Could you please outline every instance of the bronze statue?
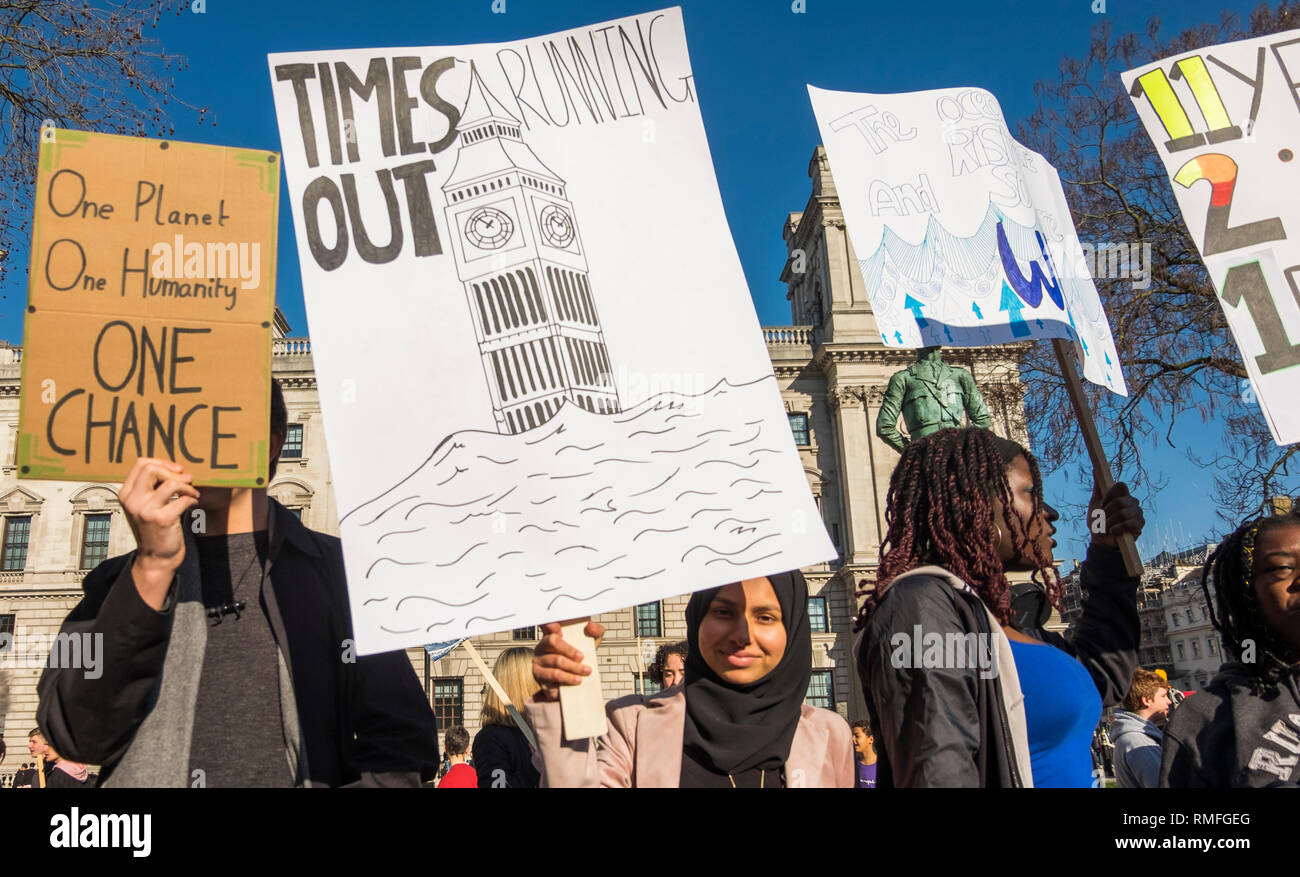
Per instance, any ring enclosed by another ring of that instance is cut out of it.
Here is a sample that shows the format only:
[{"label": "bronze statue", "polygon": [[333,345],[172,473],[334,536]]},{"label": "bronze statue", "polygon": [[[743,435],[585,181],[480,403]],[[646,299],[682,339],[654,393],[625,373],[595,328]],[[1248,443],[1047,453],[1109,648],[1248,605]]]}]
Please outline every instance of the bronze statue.
[{"label": "bronze statue", "polygon": [[[886,390],[876,427],[877,435],[898,452],[902,452],[907,442],[949,427],[962,428],[963,412],[972,425],[987,428],[991,423],[991,416],[972,375],[968,370],[942,362],[940,346],[919,349],[916,363],[893,374]],[[898,421],[900,410],[907,429],[907,437],[899,431]]]}]

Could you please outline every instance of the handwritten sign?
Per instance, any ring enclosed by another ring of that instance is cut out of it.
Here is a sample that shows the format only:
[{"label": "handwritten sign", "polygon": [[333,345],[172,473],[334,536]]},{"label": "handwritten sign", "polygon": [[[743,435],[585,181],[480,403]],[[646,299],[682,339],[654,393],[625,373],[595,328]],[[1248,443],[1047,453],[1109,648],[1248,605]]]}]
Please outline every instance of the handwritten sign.
[{"label": "handwritten sign", "polygon": [[1126,389],[1111,331],[1074,226],[1058,173],[1044,158],[1013,140],[995,96],[979,88],[951,88],[899,94],[870,94],[808,89],[883,344],[890,347],[979,346],[1042,338],[1071,338],[1087,379],[1125,396]]},{"label": "handwritten sign", "polygon": [[1278,445],[1300,441],[1300,406],[1296,406],[1296,388],[1300,383],[1300,214],[1296,195],[1300,182],[1300,29],[1201,49],[1122,73],[1140,117],[1169,175],[1185,221],[1210,274],[1263,413]]},{"label": "handwritten sign", "polygon": [[47,128],[43,130],[35,195],[17,465],[22,478],[121,481],[139,456],[154,456],[182,463],[200,485],[264,486],[269,464],[269,393],[279,175],[277,153]]},{"label": "handwritten sign", "polygon": [[278,53],[268,60],[296,228],[358,650],[364,654],[588,615],[820,562],[836,555],[810,491],[725,216],[701,117],[680,9],[668,9],[505,44]]}]

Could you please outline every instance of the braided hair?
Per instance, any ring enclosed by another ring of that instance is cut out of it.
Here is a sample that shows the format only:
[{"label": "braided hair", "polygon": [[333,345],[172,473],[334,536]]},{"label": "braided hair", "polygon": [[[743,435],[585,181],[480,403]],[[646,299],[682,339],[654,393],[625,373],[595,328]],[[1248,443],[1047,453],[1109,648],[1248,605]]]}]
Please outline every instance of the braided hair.
[{"label": "braided hair", "polygon": [[857,596],[866,598],[855,624],[855,631],[863,627],[894,577],[925,564],[939,564],[969,584],[1002,625],[1012,623],[1010,588],[998,550],[999,538],[994,501],[1001,503],[1014,547],[1021,557],[1032,557],[1036,567],[1032,578],[1045,589],[1050,602],[1059,609],[1063,589],[1054,565],[1029,536],[1014,508],[1006,469],[1018,455],[1027,459],[1032,476],[1035,517],[1043,511],[1043,482],[1035,457],[1018,444],[978,427],[944,429],[907,444],[890,480],[885,516],[888,529],[875,579],[861,581]]},{"label": "braided hair", "polygon": [[[1250,675],[1252,693],[1259,694],[1276,688],[1282,679],[1300,670],[1300,657],[1262,617],[1255,591],[1255,545],[1260,534],[1281,526],[1300,525],[1300,509],[1287,513],[1255,518],[1245,521],[1210,554],[1202,569],[1201,586],[1212,621],[1233,660],[1242,663]],[[1242,659],[1252,644],[1255,661],[1247,662]]]}]

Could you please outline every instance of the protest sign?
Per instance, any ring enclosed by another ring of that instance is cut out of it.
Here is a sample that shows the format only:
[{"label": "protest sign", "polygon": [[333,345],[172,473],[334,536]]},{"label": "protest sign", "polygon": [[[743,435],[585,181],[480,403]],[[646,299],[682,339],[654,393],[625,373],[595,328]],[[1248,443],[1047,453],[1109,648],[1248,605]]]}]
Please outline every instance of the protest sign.
[{"label": "protest sign", "polygon": [[1126,389],[1110,329],[1088,266],[1090,250],[1079,244],[1058,174],[1045,159],[1013,140],[994,95],[978,88],[952,88],[900,94],[872,94],[808,89],[855,252],[884,345],[893,347],[978,346],[1041,338],[1074,339],[1085,378],[1124,396]]},{"label": "protest sign", "polygon": [[1296,193],[1300,183],[1300,162],[1294,161],[1300,138],[1300,29],[1283,33],[1204,48],[1122,73],[1140,117],[1171,180],[1183,217],[1209,271],[1263,414],[1278,445],[1300,441],[1300,408],[1295,402],[1300,379],[1300,243]]},{"label": "protest sign", "polygon": [[17,455],[18,477],[119,482],[141,455],[167,458],[183,465],[199,485],[264,486],[269,462],[269,393],[279,175],[278,155],[270,152],[46,128],[42,132],[32,231],[31,265],[22,366],[22,394]]},{"label": "protest sign", "polygon": [[725,217],[700,114],[680,10],[670,9],[507,44],[275,54],[268,58],[290,189],[359,652],[369,653],[591,614],[826,560],[836,556],[808,487]]}]

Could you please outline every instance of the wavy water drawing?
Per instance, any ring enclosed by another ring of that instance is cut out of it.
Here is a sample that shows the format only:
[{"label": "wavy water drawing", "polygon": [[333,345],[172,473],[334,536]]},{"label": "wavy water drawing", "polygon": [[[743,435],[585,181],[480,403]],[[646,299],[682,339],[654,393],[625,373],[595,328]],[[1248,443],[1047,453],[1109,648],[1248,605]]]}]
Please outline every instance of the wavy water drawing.
[{"label": "wavy water drawing", "polygon": [[[413,472],[379,495],[347,512],[341,522],[352,546],[365,545],[367,553],[355,609],[386,631],[441,627],[450,635],[470,631],[475,622],[511,617],[525,624],[561,611],[579,614],[607,609],[603,602],[626,594],[628,584],[642,583],[662,594],[664,579],[675,578],[673,593],[690,591],[704,570],[723,568],[759,573],[793,541],[789,535],[805,478],[792,454],[788,466],[768,456],[786,436],[772,433],[774,421],[752,419],[775,389],[771,375],[745,382],[721,382],[699,395],[661,394],[621,413],[600,415],[568,404],[541,428],[514,435],[468,430],[447,436]],[[438,596],[453,591],[467,581],[473,599]]]}]

